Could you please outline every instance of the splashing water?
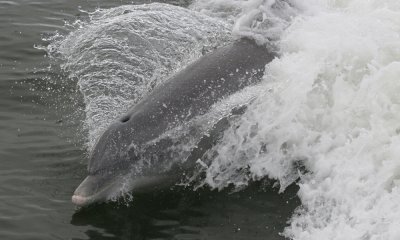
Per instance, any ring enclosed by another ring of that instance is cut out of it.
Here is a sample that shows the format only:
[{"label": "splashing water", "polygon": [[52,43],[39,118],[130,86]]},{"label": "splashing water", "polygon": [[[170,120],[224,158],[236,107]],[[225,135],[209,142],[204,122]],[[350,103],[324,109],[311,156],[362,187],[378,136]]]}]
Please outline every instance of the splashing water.
[{"label": "splashing water", "polygon": [[232,33],[237,38],[246,37],[254,39],[258,44],[262,45],[267,44],[271,47],[275,47],[275,43],[279,40],[282,33],[290,24],[292,19],[301,12],[305,12],[299,0],[299,2],[292,0],[287,1],[267,0],[252,0],[248,1],[240,0],[231,1],[215,0],[198,0],[192,4],[191,8],[212,16],[221,18],[226,20],[234,25]]},{"label": "splashing water", "polygon": [[[208,156],[215,156],[207,170],[207,182],[211,187],[222,188],[232,183],[238,186],[245,184],[251,179],[259,179],[266,176],[278,180],[282,191],[299,177],[299,196],[303,204],[294,215],[283,235],[295,239],[400,239],[400,156],[400,123],[400,97],[400,3],[396,1],[322,1],[310,1],[309,12],[295,17],[289,27],[283,31],[279,44],[281,57],[267,66],[264,83],[267,90],[254,101],[235,127],[228,130],[221,141]],[[307,173],[299,173],[295,167],[299,161],[306,167]]]},{"label": "splashing water", "polygon": [[[234,119],[222,138],[207,154],[204,184],[221,189],[233,184],[238,187],[246,186],[250,181],[267,177],[278,180],[281,192],[299,179],[301,206],[293,216],[283,234],[289,238],[299,240],[328,239],[332,240],[353,239],[400,240],[400,157],[400,123],[400,20],[400,3],[396,0],[364,0],[258,1],[198,0],[190,8],[220,19],[211,18],[188,10],[161,4],[123,7],[99,11],[91,15],[91,21],[52,44],[50,50],[59,53],[66,59],[63,68],[79,79],[81,90],[85,98],[90,147],[110,121],[162,81],[164,77],[180,68],[185,59],[193,59],[201,54],[201,46],[205,44],[216,46],[230,40],[230,28],[236,37],[252,37],[260,43],[272,43],[280,52],[280,57],[268,65],[261,86],[246,98],[248,109],[242,116]],[[307,171],[298,171],[299,164]]]},{"label": "splashing water", "polygon": [[97,139],[110,123],[160,83],[165,80],[168,75],[180,68],[180,64],[196,59],[204,52],[230,41],[229,24],[183,8],[164,4],[150,4],[146,5],[123,6],[107,10],[99,10],[91,14],[88,22],[74,22],[75,30],[65,36],[56,36],[47,48],[51,56],[63,59],[62,70],[67,71],[71,78],[77,78],[79,87],[84,97],[86,117],[85,125],[89,132],[88,150],[92,149]]}]

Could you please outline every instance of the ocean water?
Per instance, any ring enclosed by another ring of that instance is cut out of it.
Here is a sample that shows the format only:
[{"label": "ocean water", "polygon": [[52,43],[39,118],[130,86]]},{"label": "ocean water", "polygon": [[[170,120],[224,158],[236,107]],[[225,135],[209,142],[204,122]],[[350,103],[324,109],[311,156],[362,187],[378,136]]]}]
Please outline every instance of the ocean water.
[{"label": "ocean water", "polygon": [[[0,135],[0,199],[0,239],[295,239],[302,240],[321,239],[400,240],[400,194],[399,125],[397,119],[400,101],[398,95],[400,84],[400,3],[395,0],[312,0],[308,1],[236,0],[163,1],[168,4],[140,5],[148,1],[127,2],[65,1],[54,2],[0,1]],[[201,159],[202,164],[189,179],[196,178],[190,187],[175,186],[166,191],[135,195],[85,209],[75,209],[69,200],[74,189],[85,176],[87,156],[98,138],[110,122],[172,74],[200,56],[240,37],[248,37],[278,52],[278,57],[266,66],[262,82],[219,103],[198,123],[213,123],[213,116],[233,106],[246,104],[247,108],[242,115],[229,119],[230,126],[219,140]]]},{"label": "ocean water", "polygon": [[[101,103],[101,95],[85,95],[83,89],[90,91],[88,80],[75,68],[64,69],[68,63],[59,55],[51,55],[47,47],[75,32],[81,23],[89,25],[87,29],[96,30],[95,26],[90,25],[90,16],[87,12],[96,12],[100,8],[110,14],[118,10],[107,10],[125,5],[129,8],[147,1],[44,1],[0,1],[0,239],[186,239],[219,239],[223,238],[242,239],[284,239],[280,235],[292,213],[299,204],[296,187],[281,195],[266,182],[259,182],[240,192],[236,192],[231,188],[220,192],[207,188],[196,191],[179,187],[163,192],[135,195],[130,202],[122,201],[98,205],[91,208],[78,210],[71,202],[71,194],[86,174],[87,158],[91,144],[112,117],[127,108],[125,97],[134,92],[128,92],[133,89],[116,86],[113,97],[122,101],[108,102],[101,108],[89,108],[88,103]],[[171,44],[170,40],[181,45],[174,58],[165,58],[165,66],[160,75],[179,70],[184,59],[192,59],[230,40],[229,29],[231,24],[223,20],[214,20],[201,14],[197,21],[206,21],[210,28],[200,27],[192,33],[189,29],[175,36],[181,39],[166,39],[155,32],[165,44]],[[113,23],[121,25],[121,32],[133,21],[116,17]],[[122,56],[117,64],[106,66],[102,73],[111,72],[126,60]],[[187,7],[190,3],[186,1],[164,1],[171,4]],[[110,29],[103,36],[118,39],[118,34]],[[87,39],[80,40],[89,44],[96,40],[96,36],[86,35]],[[121,42],[132,43],[131,47],[138,46],[129,41],[135,38],[133,30],[131,38],[126,41],[120,37]],[[84,47],[76,55],[90,54]],[[74,48],[64,45],[65,50],[73,54]],[[177,27],[184,27],[185,22],[174,21]],[[207,32],[206,37],[199,36],[188,39],[188,37]],[[99,41],[99,48],[93,52],[99,55],[102,49]],[[181,16],[190,14],[181,9]],[[106,85],[107,81],[99,78],[99,82]],[[103,121],[88,116],[103,117]],[[108,29],[99,27],[100,33]],[[97,128],[92,124],[103,123]],[[163,79],[154,77],[155,82]],[[131,74],[129,70],[120,73]],[[88,87],[83,88],[85,82]]]}]

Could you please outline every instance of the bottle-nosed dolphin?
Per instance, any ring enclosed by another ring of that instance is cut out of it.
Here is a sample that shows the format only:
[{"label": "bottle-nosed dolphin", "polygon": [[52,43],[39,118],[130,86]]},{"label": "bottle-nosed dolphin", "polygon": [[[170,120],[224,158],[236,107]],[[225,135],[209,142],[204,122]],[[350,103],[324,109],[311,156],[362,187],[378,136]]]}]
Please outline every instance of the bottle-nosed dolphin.
[{"label": "bottle-nosed dolphin", "polygon": [[[88,165],[89,174],[76,190],[72,198],[73,203],[79,206],[83,206],[92,203],[106,200],[110,193],[121,187],[121,180],[130,169],[135,167],[138,157],[135,153],[135,146],[139,146],[159,137],[168,130],[195,117],[206,113],[214,103],[258,81],[262,78],[266,64],[270,62],[276,55],[266,47],[257,45],[254,41],[247,39],[240,39],[203,56],[173,76],[155,89],[134,106],[122,117],[109,126],[97,143],[91,155]],[[128,190],[138,191],[142,189],[158,186],[163,183],[167,184],[169,179],[174,179],[171,172],[165,173],[157,168],[157,164],[153,164],[149,169],[139,169],[138,173],[132,176],[131,183]]]}]

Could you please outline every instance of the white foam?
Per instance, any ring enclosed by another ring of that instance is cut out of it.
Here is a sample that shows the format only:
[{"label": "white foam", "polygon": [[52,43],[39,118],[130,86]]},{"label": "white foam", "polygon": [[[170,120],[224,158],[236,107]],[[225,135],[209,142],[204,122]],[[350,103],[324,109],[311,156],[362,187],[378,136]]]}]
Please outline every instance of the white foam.
[{"label": "white foam", "polygon": [[[400,144],[400,2],[396,0],[376,1],[351,0],[333,1],[314,1],[308,13],[297,15],[283,32],[279,44],[282,56],[267,67],[264,83],[269,90],[259,96],[235,127],[226,132],[223,139],[210,155],[217,156],[208,168],[206,181],[211,187],[222,188],[232,183],[239,186],[247,183],[249,179],[258,179],[266,176],[279,180],[282,191],[299,176],[301,176],[299,196],[303,205],[290,221],[290,225],[284,232],[285,236],[298,240],[329,239],[400,239]],[[309,172],[303,175],[299,174],[294,167],[297,160],[302,160]]]}]

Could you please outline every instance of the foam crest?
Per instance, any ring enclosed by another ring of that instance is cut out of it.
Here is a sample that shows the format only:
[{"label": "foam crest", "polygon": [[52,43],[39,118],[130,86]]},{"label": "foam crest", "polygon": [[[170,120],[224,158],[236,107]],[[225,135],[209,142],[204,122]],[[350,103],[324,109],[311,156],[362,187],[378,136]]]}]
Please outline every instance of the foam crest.
[{"label": "foam crest", "polygon": [[[319,1],[317,6],[312,6],[312,13],[297,16],[283,34],[280,43],[281,57],[267,66],[264,84],[267,90],[250,105],[248,110],[234,127],[230,128],[209,156],[215,156],[207,169],[206,183],[215,188],[222,188],[232,184],[239,187],[254,179],[260,179],[266,176],[278,180],[281,190],[299,178],[299,196],[303,205],[294,215],[284,234],[293,239],[400,239],[400,219],[398,213],[400,206],[399,156],[400,128],[400,98],[398,94],[400,90],[400,10],[398,1],[355,1]],[[305,166],[306,172],[298,172],[299,163]]]}]

